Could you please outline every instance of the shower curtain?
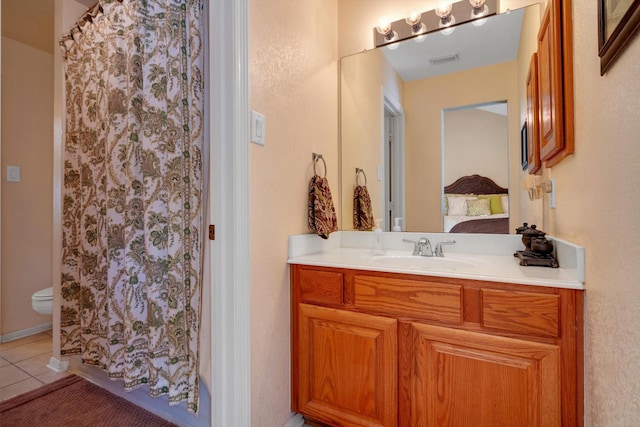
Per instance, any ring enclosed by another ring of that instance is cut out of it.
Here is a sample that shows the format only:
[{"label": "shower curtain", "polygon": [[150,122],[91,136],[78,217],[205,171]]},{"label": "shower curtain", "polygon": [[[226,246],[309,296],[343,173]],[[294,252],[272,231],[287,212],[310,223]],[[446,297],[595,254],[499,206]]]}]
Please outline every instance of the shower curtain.
[{"label": "shower curtain", "polygon": [[190,412],[198,412],[198,347],[202,262],[204,159],[203,0],[102,0],[86,14],[61,42],[64,55],[66,98],[66,127],[64,156],[61,345],[63,355],[80,354],[84,364],[100,367],[113,379],[122,379],[126,391],[147,384],[151,396],[168,395],[170,405],[185,402]]}]

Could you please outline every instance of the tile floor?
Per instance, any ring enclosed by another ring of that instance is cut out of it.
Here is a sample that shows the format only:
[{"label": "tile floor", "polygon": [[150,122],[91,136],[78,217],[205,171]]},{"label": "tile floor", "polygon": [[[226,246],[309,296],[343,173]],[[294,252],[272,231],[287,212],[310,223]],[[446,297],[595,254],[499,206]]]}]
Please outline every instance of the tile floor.
[{"label": "tile floor", "polygon": [[52,352],[52,341],[51,330],[30,336],[0,344],[0,402],[37,388],[71,374],[70,372],[56,373],[47,367]]}]

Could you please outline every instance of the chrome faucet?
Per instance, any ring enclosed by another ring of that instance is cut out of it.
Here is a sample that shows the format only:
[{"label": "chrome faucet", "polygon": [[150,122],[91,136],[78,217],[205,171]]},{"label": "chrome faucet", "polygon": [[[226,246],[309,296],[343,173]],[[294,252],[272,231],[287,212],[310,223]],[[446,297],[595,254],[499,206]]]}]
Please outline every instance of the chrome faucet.
[{"label": "chrome faucet", "polygon": [[434,256],[432,248],[431,243],[428,238],[422,237],[417,241],[405,239],[401,239],[405,242],[412,243],[414,244],[414,249],[412,255],[417,256],[421,256],[430,257]]},{"label": "chrome faucet", "polygon": [[448,240],[450,241],[445,241],[437,243],[435,248],[434,255],[432,256],[440,257],[444,257],[444,254],[442,249],[442,245],[452,245],[456,243],[456,241],[454,240]]}]

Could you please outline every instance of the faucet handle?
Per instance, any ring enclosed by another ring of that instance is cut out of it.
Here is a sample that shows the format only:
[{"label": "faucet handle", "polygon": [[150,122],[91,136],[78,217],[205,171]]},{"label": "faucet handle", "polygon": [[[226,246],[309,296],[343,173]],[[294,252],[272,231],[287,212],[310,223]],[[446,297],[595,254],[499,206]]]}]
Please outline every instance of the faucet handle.
[{"label": "faucet handle", "polygon": [[435,256],[440,257],[444,257],[444,254],[442,249],[442,245],[452,245],[456,243],[456,241],[454,240],[447,240],[449,241],[445,241],[437,243],[435,248],[434,255]]},{"label": "faucet handle", "polygon": [[420,255],[421,253],[420,247],[420,243],[417,241],[407,239],[403,238],[402,240],[403,242],[412,243],[414,244],[414,248],[412,256],[413,255]]}]

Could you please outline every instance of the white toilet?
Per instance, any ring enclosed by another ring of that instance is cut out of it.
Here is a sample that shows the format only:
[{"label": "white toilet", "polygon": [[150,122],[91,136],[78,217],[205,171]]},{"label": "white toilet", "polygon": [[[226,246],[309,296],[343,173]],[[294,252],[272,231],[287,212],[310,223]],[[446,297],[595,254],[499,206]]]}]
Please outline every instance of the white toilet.
[{"label": "white toilet", "polygon": [[32,296],[32,306],[33,310],[41,314],[48,315],[52,315],[53,297],[53,288],[49,287],[35,292]]}]

